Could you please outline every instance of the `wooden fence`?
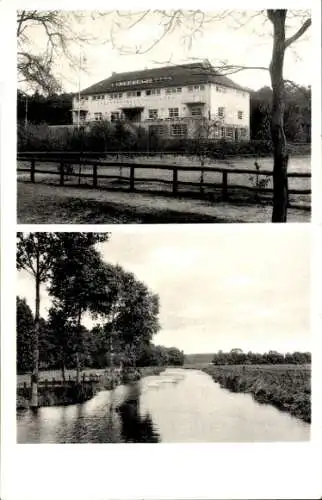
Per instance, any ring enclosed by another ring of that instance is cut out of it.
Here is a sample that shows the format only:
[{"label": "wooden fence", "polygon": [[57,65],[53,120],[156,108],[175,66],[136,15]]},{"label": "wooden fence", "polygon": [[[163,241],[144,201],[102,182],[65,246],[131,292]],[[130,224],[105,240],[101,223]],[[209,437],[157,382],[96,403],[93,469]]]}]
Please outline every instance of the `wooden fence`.
[{"label": "wooden fence", "polygon": [[[50,379],[45,378],[38,381],[38,386],[43,387],[52,387],[57,386],[76,385],[76,376],[72,376],[68,375],[70,376],[66,376],[65,381],[61,378],[57,378],[53,377]],[[83,373],[81,377],[81,384],[90,384],[97,383],[101,380],[101,376],[94,374],[89,374]],[[17,385],[18,388],[26,388],[30,387],[30,382],[22,381],[24,382],[18,382]]]},{"label": "wooden fence", "polygon": [[[259,193],[272,194],[274,189],[266,186],[262,179],[268,179],[273,177],[273,172],[269,170],[224,167],[200,166],[193,165],[189,166],[170,164],[142,163],[135,163],[127,161],[106,161],[93,158],[95,154],[99,156],[99,153],[90,153],[83,155],[76,153],[52,153],[48,154],[40,153],[24,153],[18,154],[18,162],[30,162],[30,168],[18,166],[18,173],[30,173],[30,183],[36,183],[36,174],[46,174],[52,176],[59,176],[59,185],[63,186],[72,177],[77,177],[80,184],[80,179],[90,180],[92,188],[102,188],[107,186],[100,185],[100,180],[109,180],[120,181],[119,189],[125,189],[130,192],[145,191],[137,185],[147,183],[158,183],[170,186],[171,191],[174,196],[179,196],[183,193],[178,189],[182,186],[193,188],[197,188],[200,194],[204,195],[206,188],[220,190],[222,201],[229,201],[231,192],[241,191],[255,194],[255,200]],[[139,169],[158,171],[171,171],[171,179],[152,177],[142,177],[136,178],[135,172]],[[229,175],[253,176],[253,185],[237,184],[229,184]],[[199,182],[179,179],[179,174],[191,172],[199,173]],[[311,172],[288,172],[288,178],[311,179]],[[288,194],[301,195],[311,195],[311,188],[293,188],[288,190]],[[204,180],[206,174],[211,172],[221,174],[221,182],[208,182]],[[129,176],[118,175],[114,172],[108,174],[108,170],[116,167],[129,169]],[[49,162],[58,165],[57,170],[42,168],[40,164]],[[79,164],[79,171],[75,172],[72,167]],[[80,172],[83,166],[91,172]],[[310,203],[307,204],[298,208],[309,208]],[[40,165],[37,169],[36,163]]]}]

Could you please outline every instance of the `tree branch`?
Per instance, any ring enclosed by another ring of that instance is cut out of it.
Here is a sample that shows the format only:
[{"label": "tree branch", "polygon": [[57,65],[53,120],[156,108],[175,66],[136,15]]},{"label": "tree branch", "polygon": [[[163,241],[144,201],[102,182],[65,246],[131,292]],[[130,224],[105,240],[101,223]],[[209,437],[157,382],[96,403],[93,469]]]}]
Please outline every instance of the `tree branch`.
[{"label": "tree branch", "polygon": [[287,39],[285,41],[284,47],[287,48],[293,43],[301,37],[308,29],[311,25],[312,23],[311,18],[306,20],[296,33]]}]

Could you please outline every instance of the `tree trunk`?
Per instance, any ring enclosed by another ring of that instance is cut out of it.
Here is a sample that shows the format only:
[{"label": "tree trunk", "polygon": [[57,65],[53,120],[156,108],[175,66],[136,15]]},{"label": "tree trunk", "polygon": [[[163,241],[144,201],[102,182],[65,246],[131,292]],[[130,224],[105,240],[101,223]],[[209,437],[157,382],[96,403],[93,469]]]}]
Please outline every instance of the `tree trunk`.
[{"label": "tree trunk", "polygon": [[31,393],[30,408],[38,408],[38,390],[39,368],[39,330],[40,308],[40,283],[38,267],[38,261],[37,263],[36,288],[35,313],[34,329],[33,350],[33,368],[31,378]]},{"label": "tree trunk", "polygon": [[[81,380],[80,360],[79,355],[79,344],[78,347],[76,354],[76,383],[79,384]],[[82,312],[80,307],[78,314],[77,323],[78,336],[80,336],[81,332],[81,318]],[[78,344],[80,340],[81,339],[78,339]]]},{"label": "tree trunk", "polygon": [[76,356],[75,354],[76,360],[76,383],[79,384],[80,384],[81,379],[80,366],[79,352],[76,352]]},{"label": "tree trunk", "polygon": [[272,222],[287,222],[288,190],[288,180],[287,176],[288,158],[284,128],[284,87],[283,70],[285,50],[285,28],[286,10],[279,9],[277,10],[267,10],[268,16],[273,25],[274,40],[273,45],[272,59],[269,67],[273,93],[272,100],[271,134],[273,146],[274,161],[273,174],[273,205]]}]

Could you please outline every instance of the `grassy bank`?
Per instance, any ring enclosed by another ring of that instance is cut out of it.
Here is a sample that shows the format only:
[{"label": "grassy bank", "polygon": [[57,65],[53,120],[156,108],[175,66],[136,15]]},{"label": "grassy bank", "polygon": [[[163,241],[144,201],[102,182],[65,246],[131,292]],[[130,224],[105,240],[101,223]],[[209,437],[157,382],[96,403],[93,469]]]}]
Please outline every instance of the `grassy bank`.
[{"label": "grassy bank", "polygon": [[311,370],[309,365],[253,365],[243,366],[231,365],[219,366],[209,365],[201,368],[205,372],[209,374],[221,386],[233,392],[243,392],[252,394],[255,400],[261,403],[271,404],[280,410],[288,412],[292,415],[307,422],[311,422]]}]

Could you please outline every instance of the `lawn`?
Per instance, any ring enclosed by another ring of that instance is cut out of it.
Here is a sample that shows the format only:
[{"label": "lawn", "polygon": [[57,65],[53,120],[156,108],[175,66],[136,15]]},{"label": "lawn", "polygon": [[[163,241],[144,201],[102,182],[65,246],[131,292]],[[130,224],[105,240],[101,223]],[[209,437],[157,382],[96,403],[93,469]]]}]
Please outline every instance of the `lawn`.
[{"label": "lawn", "polygon": [[[270,205],[264,204],[239,204],[184,198],[143,193],[132,193],[116,191],[110,191],[81,187],[64,187],[41,184],[33,184],[29,182],[18,182],[17,193],[17,222],[25,224],[76,224],[161,223],[209,223],[270,222],[272,209]],[[302,209],[288,209],[288,222],[310,222],[310,212]]]},{"label": "lawn", "polygon": [[[207,196],[216,201],[220,200],[222,195],[220,186],[222,182],[222,173],[212,172],[207,171],[207,167],[254,170],[254,162],[256,158],[232,158],[225,160],[206,160],[203,182],[212,184],[209,186],[204,186],[202,195],[200,191],[200,171],[178,172],[179,194],[189,194],[193,196]],[[157,166],[174,165],[201,167],[197,157],[189,157],[181,155],[169,157],[142,157],[131,159],[126,158],[126,162],[146,164],[154,164],[155,168],[135,168],[135,189],[139,191],[172,193],[172,180],[173,174],[171,170],[160,170]],[[119,158],[119,166],[105,167],[98,167],[98,187],[107,189],[128,190],[130,175],[130,167],[122,167],[122,162]],[[81,173],[88,177],[82,178],[77,177],[80,170],[79,165],[73,165],[74,175],[66,176],[65,184],[70,186],[75,185],[92,186],[92,166],[81,165]],[[44,172],[36,174],[36,182],[47,183],[59,185],[59,176],[46,173],[50,171],[58,172],[58,164],[51,162],[37,162],[36,167]],[[289,162],[289,172],[311,172],[311,156],[293,156]],[[233,185],[255,187],[255,182],[253,174],[228,173],[228,186]],[[245,200],[254,201],[254,193],[240,189],[230,189],[229,194],[231,201]],[[310,189],[310,178],[289,178],[289,189]],[[310,206],[310,195],[293,194],[289,196],[292,204]],[[258,162],[261,170],[272,171],[273,165],[272,158],[259,158]],[[18,180],[30,180],[30,173],[19,173]],[[272,177],[261,176],[260,179],[267,179],[266,187],[272,188]],[[18,162],[18,167],[30,168],[30,162]],[[261,198],[266,201],[271,199],[271,194],[261,194]],[[180,184],[180,182],[191,183],[196,183],[195,186]],[[114,178],[101,178],[102,175],[114,176]],[[115,158],[111,159],[106,160],[116,161]],[[152,179],[148,181],[143,179]]]},{"label": "lawn", "polygon": [[244,392],[252,394],[256,401],[263,403],[271,404],[281,410],[289,412],[290,414],[307,422],[311,422],[311,369],[310,365],[286,365],[223,365],[219,366],[209,365],[201,369],[210,375],[217,382],[223,387],[235,392]]}]

